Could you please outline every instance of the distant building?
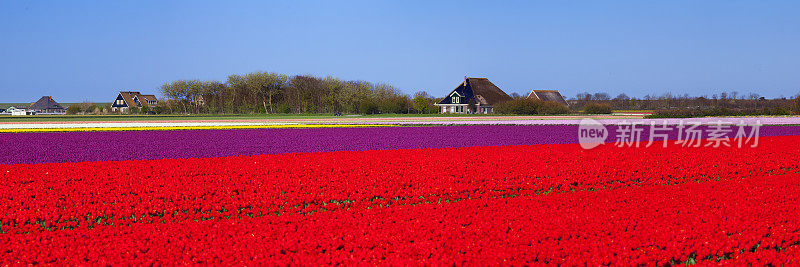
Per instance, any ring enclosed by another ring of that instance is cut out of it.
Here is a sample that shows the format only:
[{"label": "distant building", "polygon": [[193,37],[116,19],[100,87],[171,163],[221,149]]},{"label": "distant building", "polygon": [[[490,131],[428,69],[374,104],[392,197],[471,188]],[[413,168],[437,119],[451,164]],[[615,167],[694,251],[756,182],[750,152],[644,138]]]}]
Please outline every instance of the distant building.
[{"label": "distant building", "polygon": [[544,101],[551,101],[559,103],[565,106],[569,106],[568,105],[563,96],[556,90],[532,90],[530,94],[528,95],[527,99],[536,99]]},{"label": "distant building", "polygon": [[139,92],[133,91],[120,91],[114,102],[112,104],[112,111],[116,112],[118,111],[122,112],[126,112],[130,107],[140,107],[151,108],[157,105],[158,101],[155,95],[144,95]]},{"label": "distant building", "polygon": [[447,95],[443,100],[435,104],[440,109],[440,113],[477,114],[485,114],[494,113],[494,106],[500,103],[511,100],[512,98],[495,85],[485,78],[477,78],[465,77],[464,81]]},{"label": "distant building", "polygon": [[7,109],[6,108],[5,114],[10,114],[13,116],[29,115],[33,115],[37,114],[34,112],[36,111],[28,110],[25,108],[20,108],[12,106]]},{"label": "distant building", "polygon": [[28,110],[36,112],[38,114],[66,114],[66,109],[59,105],[60,104],[53,100],[51,96],[44,96],[34,103],[32,103]]},{"label": "distant building", "polygon": [[4,112],[4,113],[9,114],[11,114],[12,111],[23,109],[23,110],[26,108],[22,107],[15,106],[11,106],[7,108],[6,108]]}]

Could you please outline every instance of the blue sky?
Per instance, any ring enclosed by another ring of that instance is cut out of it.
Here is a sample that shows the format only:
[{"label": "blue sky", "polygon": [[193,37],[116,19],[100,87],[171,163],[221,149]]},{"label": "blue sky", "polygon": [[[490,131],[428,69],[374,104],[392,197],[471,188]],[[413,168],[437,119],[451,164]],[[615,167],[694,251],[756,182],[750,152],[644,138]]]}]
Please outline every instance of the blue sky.
[{"label": "blue sky", "polygon": [[177,79],[225,80],[227,75],[259,71],[315,75],[391,83],[409,94],[422,89],[439,96],[454,88],[465,76],[486,77],[506,91],[522,93],[534,89],[559,89],[567,98],[584,91],[637,96],[670,92],[674,94],[710,95],[724,91],[754,92],[767,97],[792,96],[800,93],[800,4],[796,1],[431,1],[176,1],[20,1],[0,0],[0,102],[31,102],[46,94],[61,102],[93,101],[110,102],[121,89],[156,93],[160,84]]}]

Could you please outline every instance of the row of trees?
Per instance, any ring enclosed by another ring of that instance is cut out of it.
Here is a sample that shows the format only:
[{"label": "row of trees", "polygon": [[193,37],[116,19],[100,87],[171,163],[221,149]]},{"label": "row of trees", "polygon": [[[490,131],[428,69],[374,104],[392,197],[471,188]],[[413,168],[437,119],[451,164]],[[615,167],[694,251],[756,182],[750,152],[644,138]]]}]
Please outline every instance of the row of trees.
[{"label": "row of trees", "polygon": [[[160,113],[225,113],[229,114],[280,113],[358,113],[365,114],[388,113],[437,113],[438,109],[433,104],[440,100],[423,91],[418,92],[410,97],[391,85],[383,83],[372,83],[364,81],[347,81],[328,76],[323,78],[307,75],[290,76],[278,73],[266,72],[255,72],[242,75],[235,74],[228,76],[226,81],[178,80],[161,85],[160,91],[166,99],[153,109]],[[768,99],[752,93],[747,95],[736,92],[724,92],[719,95],[692,97],[687,94],[675,95],[668,93],[658,96],[648,95],[642,98],[629,97],[623,93],[613,98],[607,93],[592,93],[584,92],[569,100],[569,110],[549,103],[543,103],[520,100],[525,98],[513,92],[514,101],[498,105],[497,113],[530,114],[558,114],[583,111],[588,108],[591,112],[614,110],[704,110],[708,109],[758,112],[760,110],[779,113],[784,110],[800,114],[800,103],[786,98]]]},{"label": "row of trees", "polygon": [[576,97],[569,100],[570,105],[573,109],[582,110],[584,106],[590,103],[600,103],[609,105],[615,110],[651,110],[674,109],[709,109],[714,108],[737,109],[772,109],[779,108],[789,109],[792,103],[792,99],[781,98],[775,99],[767,99],[757,94],[751,93],[746,95],[735,92],[724,92],[718,95],[704,96],[675,95],[668,93],[659,96],[647,95],[642,98],[629,97],[625,94],[621,94],[613,98],[607,93],[587,93],[579,93]]},{"label": "row of trees", "polygon": [[91,114],[96,115],[109,114],[111,110],[111,105],[103,105],[90,102],[85,102],[81,103],[72,104],[67,107],[66,113],[73,115],[86,115]]},{"label": "row of trees", "polygon": [[180,80],[167,83],[161,86],[161,92],[167,101],[162,101],[169,111],[188,113],[356,113],[368,114],[383,113],[433,113],[438,110],[432,105],[437,100],[425,92],[417,92],[412,99],[393,86],[382,83],[375,84],[363,81],[346,81],[331,77],[320,78],[309,75],[288,76],[283,74],[267,72],[254,72],[242,75],[230,75],[226,82],[191,80]]},{"label": "row of trees", "polygon": [[529,99],[525,97],[520,97],[516,96],[512,100],[497,104],[494,108],[494,112],[502,114],[536,115],[546,115],[567,114],[572,112],[569,108],[559,103],[551,101],[544,101],[536,99]]},{"label": "row of trees", "polygon": [[[111,115],[120,114],[120,111],[113,111],[111,104],[101,104],[90,102],[84,102],[82,103],[78,103],[72,104],[67,107],[66,114],[73,115]],[[168,113],[166,109],[166,104],[154,107],[131,107],[126,110],[126,114],[157,114]]]}]

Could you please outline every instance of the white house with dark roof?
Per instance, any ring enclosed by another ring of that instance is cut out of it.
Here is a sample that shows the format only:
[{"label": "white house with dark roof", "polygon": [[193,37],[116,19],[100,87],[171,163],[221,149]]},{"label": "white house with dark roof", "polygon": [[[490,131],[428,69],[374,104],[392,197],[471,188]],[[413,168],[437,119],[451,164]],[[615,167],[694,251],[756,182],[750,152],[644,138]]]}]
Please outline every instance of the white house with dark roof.
[{"label": "white house with dark roof", "polygon": [[25,108],[21,108],[12,106],[5,110],[4,114],[9,114],[13,116],[30,115],[34,115],[36,114],[35,111],[29,110]]},{"label": "white house with dark roof", "polygon": [[474,114],[488,114],[494,112],[494,105],[507,101],[512,100],[512,98],[491,82],[486,78],[479,78],[465,77],[464,81],[447,95],[443,100],[433,105],[439,107],[441,113]]},{"label": "white house with dark roof", "polygon": [[141,107],[150,108],[155,106],[159,103],[155,95],[144,95],[139,92],[135,91],[120,91],[118,95],[112,104],[112,111],[116,112],[118,111],[122,112],[126,112],[130,107]]}]

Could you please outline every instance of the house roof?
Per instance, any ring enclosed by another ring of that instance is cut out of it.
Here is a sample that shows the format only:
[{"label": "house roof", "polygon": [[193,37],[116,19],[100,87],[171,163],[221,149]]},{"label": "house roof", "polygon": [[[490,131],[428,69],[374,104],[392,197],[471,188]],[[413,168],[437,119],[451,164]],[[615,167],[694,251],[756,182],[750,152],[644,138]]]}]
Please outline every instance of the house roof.
[{"label": "house roof", "polygon": [[140,95],[140,92],[130,91],[120,91],[119,93],[122,97],[128,107],[134,107],[138,106],[134,100],[133,100],[135,96]]},{"label": "house roof", "polygon": [[[493,105],[513,99],[486,78],[477,78],[465,77],[465,80],[457,87],[453,90],[441,101],[437,104],[466,104],[472,101],[481,105]],[[456,92],[461,96],[459,103],[452,103],[452,98],[449,96]]]},{"label": "house roof", "polygon": [[494,105],[503,102],[508,101],[513,99],[498,87],[492,83],[486,78],[468,78],[470,84],[472,88],[475,95],[483,98],[490,105]]},{"label": "house roof", "polygon": [[[151,106],[149,102],[148,104],[148,101],[157,101],[155,95],[140,95],[139,98],[142,103],[142,105],[149,106]],[[145,101],[142,101],[143,100]]]},{"label": "house roof", "polygon": [[[473,91],[468,85],[468,81],[466,80],[453,90],[441,101],[437,104],[464,104],[468,103],[469,99],[474,98]],[[456,103],[452,102],[452,97],[455,93],[459,95],[459,101]]]},{"label": "house roof", "polygon": [[53,100],[51,96],[43,96],[37,101],[30,106],[29,109],[36,110],[58,109],[64,109],[63,107],[59,105],[56,101]]},{"label": "house roof", "polygon": [[529,99],[538,99],[544,101],[551,101],[559,103],[564,105],[568,105],[567,103],[561,94],[556,90],[532,90],[530,94],[528,96]]},{"label": "house roof", "polygon": [[[144,95],[137,91],[120,91],[119,93],[122,97],[128,107],[137,107],[142,106],[147,107],[152,106],[146,101],[157,101],[156,95]],[[140,100],[138,104],[134,99]]]}]

